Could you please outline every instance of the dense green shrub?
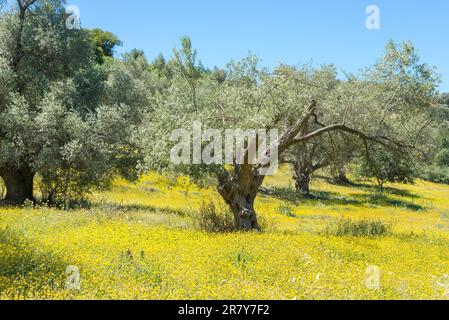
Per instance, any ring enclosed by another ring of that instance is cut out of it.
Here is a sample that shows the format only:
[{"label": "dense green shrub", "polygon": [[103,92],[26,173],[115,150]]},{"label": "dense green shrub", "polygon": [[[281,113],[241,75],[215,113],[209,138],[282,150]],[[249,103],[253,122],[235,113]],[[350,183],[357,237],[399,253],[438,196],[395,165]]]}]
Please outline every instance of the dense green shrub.
[{"label": "dense green shrub", "polygon": [[232,212],[227,208],[222,208],[213,202],[210,202],[202,204],[199,210],[193,217],[195,222],[199,228],[207,232],[216,233],[227,233],[232,232],[236,230],[235,225],[234,218]]},{"label": "dense green shrub", "polygon": [[449,167],[443,167],[435,165],[434,165],[426,167],[422,169],[421,178],[428,181],[439,183],[449,184]]},{"label": "dense green shrub", "polygon": [[329,235],[340,236],[369,237],[384,236],[390,234],[392,230],[392,225],[381,220],[372,220],[364,219],[355,221],[351,219],[340,219],[340,220],[329,223],[325,229],[325,233]]}]

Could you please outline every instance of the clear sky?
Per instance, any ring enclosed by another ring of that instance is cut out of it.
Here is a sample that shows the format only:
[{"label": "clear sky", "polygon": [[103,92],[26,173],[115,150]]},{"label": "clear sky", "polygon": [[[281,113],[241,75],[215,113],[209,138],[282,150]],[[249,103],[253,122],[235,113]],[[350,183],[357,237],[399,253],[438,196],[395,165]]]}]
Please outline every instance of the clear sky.
[{"label": "clear sky", "polygon": [[[265,66],[274,67],[280,62],[294,64],[311,60],[316,63],[333,63],[339,68],[352,72],[371,64],[382,54],[385,43],[390,39],[396,41],[411,40],[419,50],[423,61],[437,67],[443,78],[442,91],[449,91],[449,0],[339,0],[182,0],[68,0],[68,4],[79,6],[82,27],[89,28],[98,27],[115,33],[125,44],[118,52],[128,51],[134,48],[143,49],[150,60],[160,53],[170,57],[173,47],[179,45],[179,38],[184,35],[190,36],[203,64],[208,67],[223,66],[232,59],[239,59],[251,52],[259,56]],[[377,5],[380,9],[381,30],[369,30],[364,26],[367,16],[365,12],[367,5]]]}]

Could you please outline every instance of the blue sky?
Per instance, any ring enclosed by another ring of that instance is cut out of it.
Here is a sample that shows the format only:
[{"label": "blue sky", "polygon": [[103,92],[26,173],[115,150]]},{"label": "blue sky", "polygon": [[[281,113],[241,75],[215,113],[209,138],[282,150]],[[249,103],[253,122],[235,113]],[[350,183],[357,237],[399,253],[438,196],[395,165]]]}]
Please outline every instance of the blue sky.
[{"label": "blue sky", "polygon": [[[180,36],[189,35],[203,63],[206,67],[223,66],[232,59],[239,59],[247,55],[249,51],[259,56],[266,66],[273,67],[282,62],[292,64],[310,61],[317,63],[333,63],[339,68],[352,72],[371,64],[382,54],[385,43],[390,39],[397,41],[411,40],[419,50],[423,61],[437,67],[443,78],[442,91],[449,91],[449,0],[370,0],[308,0],[166,0],[162,1],[148,0],[68,0],[68,3],[79,6],[83,28],[99,27],[114,33],[125,42],[119,53],[135,48],[143,49],[150,60],[160,53],[170,56],[174,46],[178,45]],[[380,8],[381,30],[370,30],[365,29],[366,7],[373,4]]]}]

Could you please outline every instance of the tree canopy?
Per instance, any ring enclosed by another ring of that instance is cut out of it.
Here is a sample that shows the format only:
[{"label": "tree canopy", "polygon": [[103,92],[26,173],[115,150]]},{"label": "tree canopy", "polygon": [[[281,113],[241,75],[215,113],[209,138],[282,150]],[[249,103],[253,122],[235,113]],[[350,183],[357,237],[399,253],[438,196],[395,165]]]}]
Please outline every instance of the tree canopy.
[{"label": "tree canopy", "polygon": [[75,196],[108,181],[122,156],[122,150],[126,148],[126,131],[132,129],[126,119],[127,108],[122,105],[123,100],[105,104],[113,86],[108,85],[108,71],[96,63],[94,48],[89,32],[82,30],[70,30],[65,27],[66,14],[63,1],[51,0],[32,1],[19,0],[14,10],[1,12],[0,29],[0,75],[1,79],[0,100],[0,174],[7,187],[6,202],[20,203],[27,199],[33,200],[33,181],[36,174],[40,175],[43,194],[47,201],[54,202],[68,194]]},{"label": "tree canopy", "polygon": [[101,64],[105,63],[106,59],[114,57],[116,47],[124,45],[118,37],[112,33],[96,28],[97,29],[88,30],[91,40],[95,47],[95,55],[97,63]]}]

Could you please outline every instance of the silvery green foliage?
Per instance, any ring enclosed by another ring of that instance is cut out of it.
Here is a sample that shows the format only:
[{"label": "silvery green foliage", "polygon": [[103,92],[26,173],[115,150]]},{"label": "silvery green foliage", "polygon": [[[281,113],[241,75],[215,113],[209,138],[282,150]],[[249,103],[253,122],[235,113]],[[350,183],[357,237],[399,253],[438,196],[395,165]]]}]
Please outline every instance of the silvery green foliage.
[{"label": "silvery green foliage", "polygon": [[404,43],[399,46],[390,41],[387,45],[384,56],[374,65],[364,70],[358,75],[350,77],[348,81],[342,82],[334,93],[331,109],[342,111],[343,120],[351,127],[362,130],[368,135],[376,136],[380,138],[385,137],[413,145],[417,138],[422,138],[431,118],[431,114],[435,109],[435,97],[438,80],[435,71],[425,64],[420,64],[418,55],[412,44]]},{"label": "silvery green foliage", "polygon": [[37,2],[32,12],[27,17],[22,38],[23,55],[15,71],[12,63],[16,50],[14,35],[17,34],[17,15],[6,12],[1,14],[0,27],[0,167],[30,167],[34,173],[38,173],[43,199],[52,203],[61,204],[68,199],[81,197],[93,188],[105,186],[116,173],[130,174],[135,168],[135,151],[129,142],[131,126],[129,115],[137,109],[136,105],[129,107],[125,105],[129,100],[120,97],[111,102],[111,90],[118,92],[120,88],[108,85],[108,70],[106,66],[95,65],[94,52],[88,33],[82,30],[69,30],[65,28],[66,15],[62,1],[48,1],[42,0]]},{"label": "silvery green foliage", "polygon": [[108,106],[97,106],[95,113],[81,114],[75,110],[65,108],[51,93],[43,103],[42,111],[35,120],[39,133],[39,140],[37,144],[43,146],[35,159],[35,163],[42,178],[41,182],[44,187],[44,198],[49,201],[59,203],[63,200],[68,199],[80,198],[93,187],[105,187],[112,177],[118,164],[116,159],[120,153],[120,146],[125,146],[124,141],[127,133],[123,131],[127,126],[124,116],[125,110]]},{"label": "silvery green foliage", "polygon": [[122,104],[127,105],[130,109],[130,117],[137,117],[141,112],[151,110],[152,99],[156,90],[154,78],[150,65],[143,54],[135,51],[124,55],[123,59],[111,61],[108,66],[108,81],[107,100],[108,104]]},{"label": "silvery green foliage", "polygon": [[359,139],[362,146],[363,139],[374,139],[384,147],[403,148],[404,152],[413,146],[419,147],[420,139],[424,138],[431,123],[431,114],[434,109],[434,100],[438,79],[434,70],[424,64],[420,64],[416,51],[410,43],[405,43],[400,46],[389,42],[384,56],[376,63],[354,75],[349,74],[343,79],[338,80],[334,66],[315,66],[308,64],[297,66],[281,65],[272,72],[260,67],[257,58],[251,56],[238,62],[234,61],[229,64],[226,71],[227,77],[223,82],[212,81],[205,72],[195,79],[195,92],[196,102],[192,100],[192,79],[182,71],[191,68],[187,59],[178,59],[178,64],[187,64],[176,69],[171,86],[155,100],[154,112],[149,115],[140,131],[141,142],[146,150],[146,168],[167,168],[171,170],[181,170],[188,173],[208,172],[212,167],[194,166],[173,166],[169,158],[170,150],[174,144],[170,140],[170,133],[176,129],[191,128],[193,121],[200,121],[205,128],[228,129],[239,128],[243,129],[276,128],[283,132],[298,120],[307,108],[311,98],[317,101],[316,117],[312,117],[309,122],[309,131],[334,124],[345,126],[357,132],[352,138]]},{"label": "silvery green foliage", "polygon": [[2,110],[1,108],[5,108],[5,105],[9,102],[10,96],[9,96],[14,86],[14,74],[8,63],[7,59],[4,57],[0,56],[0,113]]},{"label": "silvery green foliage", "polygon": [[[325,90],[335,82],[335,72],[331,66],[318,70],[308,67],[296,67],[282,66],[276,70],[274,75],[269,73],[267,69],[260,68],[258,59],[251,55],[239,62],[233,61],[228,65],[226,72],[228,76],[226,81],[218,82],[211,78],[198,67],[198,72],[183,72],[183,70],[191,70],[193,65],[188,58],[177,59],[178,65],[186,64],[186,66],[178,66],[174,75],[171,86],[163,93],[159,95],[154,106],[154,112],[150,114],[145,122],[140,134],[146,150],[148,168],[168,168],[175,169],[170,162],[170,149],[173,145],[169,138],[173,130],[191,127],[194,120],[202,123],[205,129],[209,128],[218,129],[266,129],[277,128],[282,131],[300,116],[305,109],[310,98],[315,95],[320,96],[325,95]],[[212,166],[186,166],[178,169],[182,169],[192,174],[220,169]],[[316,81],[321,86],[309,86],[310,81]],[[195,102],[192,97],[192,90],[195,90]],[[193,50],[187,50],[186,56]],[[195,88],[191,83],[195,79]]]},{"label": "silvery green foliage", "polygon": [[383,191],[383,187],[386,182],[397,183],[413,183],[416,173],[412,160],[407,153],[401,153],[382,148],[377,145],[369,145],[369,157],[363,161],[359,161],[357,164],[356,169],[357,174],[364,178],[375,179],[381,192]]}]

